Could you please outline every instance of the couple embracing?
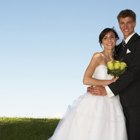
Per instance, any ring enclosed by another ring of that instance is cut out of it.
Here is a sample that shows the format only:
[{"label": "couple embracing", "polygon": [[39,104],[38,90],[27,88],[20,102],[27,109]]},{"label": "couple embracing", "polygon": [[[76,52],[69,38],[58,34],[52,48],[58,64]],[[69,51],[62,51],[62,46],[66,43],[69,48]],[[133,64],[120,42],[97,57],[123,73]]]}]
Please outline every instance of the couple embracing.
[{"label": "couple embracing", "polygon": [[[58,125],[53,135],[49,140],[140,140],[140,36],[135,32],[136,20],[136,16],[135,12],[129,9],[125,9],[120,12],[117,17],[120,28],[124,36],[124,40],[118,45],[116,45],[116,41],[120,38],[114,29],[110,28],[106,28],[100,33],[99,38],[99,42],[104,51],[95,53],[92,58],[84,74],[83,83],[90,86],[87,93],[79,97],[74,103],[71,107],[66,113],[63,118]],[[115,59],[123,61],[127,64],[127,69],[119,78],[115,78],[107,73],[107,63]]]}]

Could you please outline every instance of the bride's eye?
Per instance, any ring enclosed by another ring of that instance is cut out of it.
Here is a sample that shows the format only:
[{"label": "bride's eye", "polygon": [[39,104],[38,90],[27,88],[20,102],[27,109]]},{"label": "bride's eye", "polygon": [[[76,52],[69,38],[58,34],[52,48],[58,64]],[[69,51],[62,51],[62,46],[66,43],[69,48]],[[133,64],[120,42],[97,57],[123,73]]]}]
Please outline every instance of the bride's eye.
[{"label": "bride's eye", "polygon": [[108,39],[107,38],[106,35],[103,39],[104,40]]},{"label": "bride's eye", "polygon": [[115,39],[115,36],[113,35],[111,36],[110,37],[110,38]]}]

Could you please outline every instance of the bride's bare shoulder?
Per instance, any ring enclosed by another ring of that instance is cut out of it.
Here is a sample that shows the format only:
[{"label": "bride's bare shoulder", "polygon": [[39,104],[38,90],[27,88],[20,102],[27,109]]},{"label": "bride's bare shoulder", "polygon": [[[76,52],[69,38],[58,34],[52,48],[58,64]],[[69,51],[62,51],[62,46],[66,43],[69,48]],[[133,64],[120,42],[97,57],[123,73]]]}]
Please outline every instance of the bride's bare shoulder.
[{"label": "bride's bare shoulder", "polygon": [[102,57],[102,53],[101,52],[98,52],[94,53],[92,58],[95,59],[101,59]]},{"label": "bride's bare shoulder", "polygon": [[92,64],[101,65],[99,64],[104,64],[104,58],[102,52],[97,52],[93,54],[91,61]]}]

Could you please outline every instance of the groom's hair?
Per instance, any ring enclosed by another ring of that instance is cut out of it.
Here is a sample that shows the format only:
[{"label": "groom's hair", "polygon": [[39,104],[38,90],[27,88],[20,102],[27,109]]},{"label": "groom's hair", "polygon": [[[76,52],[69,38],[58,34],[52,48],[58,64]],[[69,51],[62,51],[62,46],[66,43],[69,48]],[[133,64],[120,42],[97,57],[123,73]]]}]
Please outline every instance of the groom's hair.
[{"label": "groom's hair", "polygon": [[117,18],[119,22],[120,18],[122,18],[131,17],[135,23],[136,21],[136,16],[135,12],[129,9],[127,9],[120,11],[120,12],[117,17]]}]

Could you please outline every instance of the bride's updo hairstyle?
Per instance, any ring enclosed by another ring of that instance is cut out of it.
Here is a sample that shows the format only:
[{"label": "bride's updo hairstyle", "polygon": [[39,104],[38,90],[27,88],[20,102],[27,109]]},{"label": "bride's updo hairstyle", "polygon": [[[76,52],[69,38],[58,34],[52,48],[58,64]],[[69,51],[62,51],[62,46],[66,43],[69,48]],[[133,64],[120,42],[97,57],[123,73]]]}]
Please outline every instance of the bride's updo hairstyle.
[{"label": "bride's updo hairstyle", "polygon": [[119,37],[116,31],[112,28],[106,28],[102,31],[101,32],[99,36],[99,40],[100,46],[102,44],[102,40],[107,33],[112,32],[114,33],[117,40],[119,39]]}]

